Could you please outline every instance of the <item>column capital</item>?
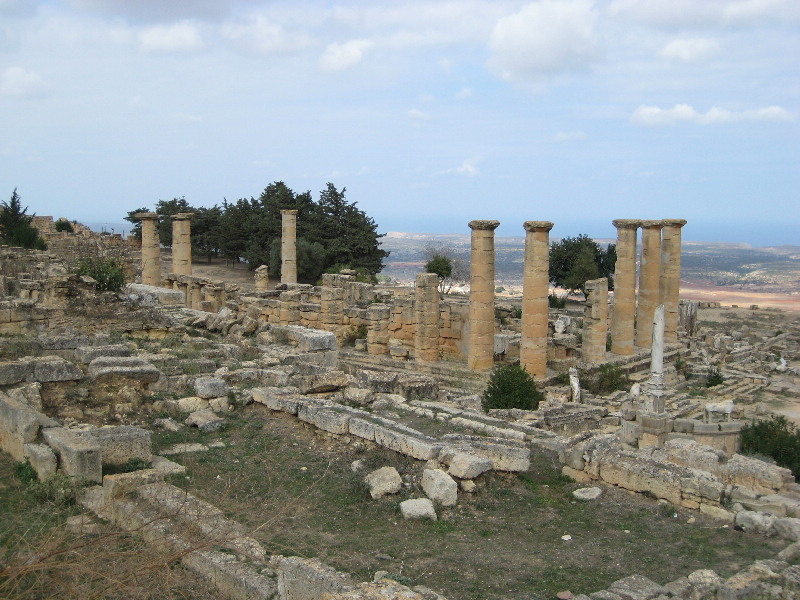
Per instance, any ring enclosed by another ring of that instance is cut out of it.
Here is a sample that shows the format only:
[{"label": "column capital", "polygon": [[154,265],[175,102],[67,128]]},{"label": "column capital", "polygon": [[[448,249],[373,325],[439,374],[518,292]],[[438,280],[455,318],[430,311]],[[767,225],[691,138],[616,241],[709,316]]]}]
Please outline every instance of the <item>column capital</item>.
[{"label": "column capital", "polygon": [[178,213],[173,215],[172,214],[172,219],[175,220],[190,220],[194,215],[194,213]]},{"label": "column capital", "polygon": [[473,230],[487,230],[492,231],[496,229],[500,224],[500,222],[496,220],[473,220],[468,223],[468,226]]},{"label": "column capital", "polygon": [[611,222],[618,229],[637,229],[642,225],[643,221],[636,219],[616,219]]},{"label": "column capital", "polygon": [[297,215],[299,210],[295,209],[281,209],[281,215]]},{"label": "column capital", "polygon": [[662,223],[664,227],[681,228],[687,224],[687,220],[683,219],[662,219]]},{"label": "column capital", "polygon": [[144,212],[140,213],[136,213],[132,216],[141,220],[154,220],[158,219],[158,214],[151,212]]},{"label": "column capital", "polygon": [[548,221],[527,221],[522,224],[524,228],[527,232],[544,231],[550,231],[554,224]]},{"label": "column capital", "polygon": [[644,229],[661,229],[663,226],[663,221],[659,220],[641,220],[641,227]]}]

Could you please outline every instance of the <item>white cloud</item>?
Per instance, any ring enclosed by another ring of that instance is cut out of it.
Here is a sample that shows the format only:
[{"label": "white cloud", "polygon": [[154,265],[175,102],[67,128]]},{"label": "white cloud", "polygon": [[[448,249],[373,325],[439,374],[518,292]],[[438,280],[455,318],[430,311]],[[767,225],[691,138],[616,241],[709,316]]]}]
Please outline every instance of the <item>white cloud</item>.
[{"label": "white cloud", "polygon": [[21,67],[10,67],[5,70],[0,78],[0,96],[33,97],[40,96],[46,92],[47,87],[43,79],[35,72],[27,70]]},{"label": "white cloud", "polygon": [[328,71],[341,71],[352,67],[359,63],[363,60],[365,52],[375,45],[371,41],[363,39],[355,39],[341,44],[335,43],[328,45],[320,58],[319,64],[322,69]]},{"label": "white cloud", "polygon": [[752,26],[761,21],[783,22],[800,19],[800,4],[795,0],[613,0],[608,8],[608,13],[613,16],[620,16],[638,22],[654,26],[669,28],[679,28],[683,27],[694,28],[712,25],[739,24]]},{"label": "white cloud", "polygon": [[164,53],[189,52],[201,49],[205,46],[199,31],[195,25],[185,22],[167,26],[156,26],[145,29],[139,33],[139,40],[141,49],[146,52]]},{"label": "white cloud", "polygon": [[530,81],[563,71],[583,68],[596,58],[598,52],[595,27],[598,16],[591,0],[569,0],[558,2],[549,0],[529,4],[517,13],[500,19],[495,25],[490,42],[491,55],[487,65],[503,79],[514,81]]},{"label": "white cloud", "polygon": [[695,38],[691,39],[682,39],[674,40],[663,47],[659,53],[662,58],[688,63],[702,61],[707,59],[718,53],[719,49],[719,44],[715,40],[703,38]]},{"label": "white cloud", "polygon": [[796,20],[800,19],[800,4],[795,0],[740,0],[742,1],[731,2],[725,5],[722,10],[722,19],[724,23],[745,24],[752,24],[759,21],[766,20],[781,21]]},{"label": "white cloud", "polygon": [[464,87],[459,90],[455,95],[456,99],[462,100],[469,98],[473,96],[473,90],[468,87]]},{"label": "white cloud", "polygon": [[416,109],[412,109],[408,111],[408,116],[412,119],[418,121],[428,121],[432,119],[431,115],[420,110]]},{"label": "white cloud", "polygon": [[268,55],[298,51],[306,48],[314,44],[313,38],[309,35],[297,32],[289,33],[279,24],[262,15],[250,15],[243,23],[226,23],[221,30],[224,38],[251,52]]},{"label": "white cloud", "polygon": [[793,119],[792,114],[782,107],[774,106],[737,112],[714,106],[704,113],[700,113],[688,104],[678,104],[670,109],[663,109],[659,107],[641,105],[636,109],[631,117],[631,121],[636,124],[648,126],[671,125],[683,122],[705,125],[719,124],[745,120],[750,121],[788,121]]},{"label": "white cloud", "polygon": [[559,132],[552,137],[553,141],[557,142],[561,142],[578,141],[587,139],[587,135],[581,131],[574,132]]},{"label": "white cloud", "polygon": [[460,166],[448,169],[445,173],[461,175],[469,177],[473,177],[479,174],[478,164],[482,161],[480,158],[475,157],[465,159]]}]

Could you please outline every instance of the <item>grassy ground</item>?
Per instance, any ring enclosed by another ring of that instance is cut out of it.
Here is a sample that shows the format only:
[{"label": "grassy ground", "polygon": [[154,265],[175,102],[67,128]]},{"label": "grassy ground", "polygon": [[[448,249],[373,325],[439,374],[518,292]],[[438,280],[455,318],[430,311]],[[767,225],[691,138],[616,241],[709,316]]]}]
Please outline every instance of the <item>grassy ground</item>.
[{"label": "grassy ground", "polygon": [[[563,478],[549,459],[536,456],[531,470],[518,476],[495,474],[482,479],[475,494],[460,494],[457,507],[438,510],[440,521],[403,521],[397,505],[404,499],[421,496],[418,484],[424,464],[354,440],[319,432],[287,415],[253,405],[232,419],[226,429],[213,435],[194,431],[156,435],[155,445],[163,446],[179,441],[223,440],[227,447],[176,457],[189,468],[187,475],[174,481],[221,508],[231,517],[252,528],[269,552],[315,557],[362,580],[370,580],[376,570],[386,570],[405,583],[422,584],[457,599],[545,599],[566,588],[578,594],[598,591],[617,579],[639,572],[662,584],[701,568],[711,568],[727,576],[756,559],[774,556],[780,543],[719,526],[718,522],[613,488],[605,490],[600,502],[576,503],[569,493],[580,485]],[[378,501],[371,500],[363,483],[364,472],[387,464],[396,466],[408,484],[399,495]],[[350,467],[353,460],[364,460],[366,469],[355,474]]]},{"label": "grassy ground", "polygon": [[54,598],[74,600],[111,599],[201,599],[217,598],[206,583],[197,579],[174,562],[174,557],[159,555],[135,537],[96,523],[74,529],[67,526],[67,520],[80,514],[79,508],[73,504],[44,500],[35,493],[37,487],[23,484],[13,476],[13,462],[7,454],[0,452],[0,598],[19,600]]}]

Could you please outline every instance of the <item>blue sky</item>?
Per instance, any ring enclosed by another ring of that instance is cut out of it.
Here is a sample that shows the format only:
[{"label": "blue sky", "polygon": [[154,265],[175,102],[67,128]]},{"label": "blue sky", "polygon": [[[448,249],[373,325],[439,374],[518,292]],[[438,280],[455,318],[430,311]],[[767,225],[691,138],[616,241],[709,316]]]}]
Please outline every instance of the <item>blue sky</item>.
[{"label": "blue sky", "polygon": [[70,0],[0,0],[0,197],[7,200],[15,186],[31,212],[87,222],[119,222],[129,210],[179,196],[200,207],[257,195],[271,182],[281,180],[298,192],[309,190],[316,196],[330,180],[378,222],[380,231],[467,232],[469,219],[500,219],[499,236],[523,235],[523,220],[552,220],[554,238],[583,233],[598,237],[614,237],[613,218],[686,218],[685,240],[750,242],[755,245],[800,244],[800,0],[506,0],[424,1]]}]

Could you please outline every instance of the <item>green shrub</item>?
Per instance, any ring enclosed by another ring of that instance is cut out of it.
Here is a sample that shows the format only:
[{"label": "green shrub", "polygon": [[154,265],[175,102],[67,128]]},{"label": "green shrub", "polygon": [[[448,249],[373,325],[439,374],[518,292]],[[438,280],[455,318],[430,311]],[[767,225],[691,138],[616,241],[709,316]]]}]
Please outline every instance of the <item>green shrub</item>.
[{"label": "green shrub", "polygon": [[125,266],[121,260],[116,258],[84,258],[79,261],[75,268],[75,274],[89,276],[96,280],[97,284],[97,290],[118,292],[126,283]]},{"label": "green shrub", "polygon": [[55,231],[59,232],[63,232],[74,233],[74,229],[72,225],[68,220],[60,219],[54,223]]},{"label": "green shrub", "polygon": [[723,383],[724,379],[721,373],[719,368],[711,367],[708,371],[706,382],[706,387],[712,387],[717,386]]},{"label": "green shrub", "polygon": [[506,409],[515,408],[527,410],[536,410],[544,395],[536,389],[534,379],[522,366],[514,364],[505,364],[494,368],[482,399],[482,406],[485,411],[492,409]]},{"label": "green shrub", "polygon": [[347,332],[344,339],[344,344],[348,346],[354,346],[356,339],[366,339],[368,331],[367,325],[363,323],[357,326],[351,326]]},{"label": "green shrub", "polygon": [[29,489],[32,494],[38,501],[51,503],[60,506],[70,506],[76,503],[81,487],[81,483],[77,480],[64,474],[59,472],[43,481],[34,481],[29,483]]},{"label": "green shrub", "polygon": [[782,416],[774,416],[770,419],[752,423],[744,426],[741,433],[741,453],[749,455],[765,455],[770,457],[781,467],[789,468],[796,476],[800,475],[800,434],[795,425]]},{"label": "green shrub", "polygon": [[38,476],[29,459],[26,458],[24,462],[19,461],[14,463],[14,476],[24,484],[29,484],[38,480]]},{"label": "green shrub", "polygon": [[512,314],[513,318],[517,319],[521,319],[522,317],[523,311],[522,306],[515,305],[512,309]]},{"label": "green shrub", "polygon": [[549,308],[562,309],[566,307],[566,296],[562,297],[556,295],[552,294],[548,296],[548,302]]},{"label": "green shrub", "polygon": [[608,364],[603,364],[597,371],[590,373],[582,373],[581,380],[582,387],[590,393],[598,395],[607,394],[619,390],[624,390],[628,389],[630,385],[630,381],[627,375],[619,366]]}]

